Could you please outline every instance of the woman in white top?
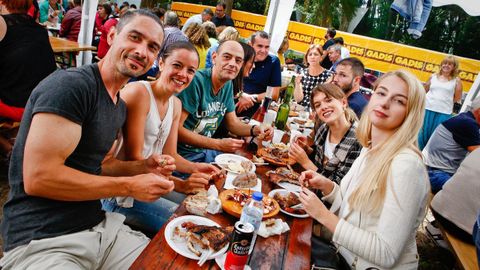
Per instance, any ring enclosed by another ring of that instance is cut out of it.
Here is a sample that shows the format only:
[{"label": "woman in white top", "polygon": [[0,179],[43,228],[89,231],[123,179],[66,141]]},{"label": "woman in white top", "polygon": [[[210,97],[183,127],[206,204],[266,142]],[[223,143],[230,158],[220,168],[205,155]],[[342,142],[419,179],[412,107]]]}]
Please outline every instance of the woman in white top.
[{"label": "woman in white top", "polygon": [[462,97],[462,86],[460,78],[457,76],[459,71],[459,62],[455,57],[450,55],[443,59],[440,65],[440,70],[431,76],[424,86],[427,92],[426,99],[426,111],[422,128],[419,135],[419,146],[421,151],[425,147],[429,139],[438,125],[451,117],[453,111],[454,103],[460,102]]},{"label": "woman in white top", "polygon": [[[304,187],[300,195],[300,199],[309,215],[315,219],[333,234],[332,241],[351,268],[364,269],[371,267],[375,269],[418,269],[418,257],[415,238],[417,228],[424,217],[430,188],[426,170],[417,146],[417,135],[422,123],[424,113],[425,93],[418,79],[404,70],[386,73],[376,83],[373,94],[356,130],[358,139],[364,148],[361,153],[339,185],[313,171],[304,171],[300,177],[300,181]],[[317,189],[325,195],[322,199],[332,204],[330,212],[317,196],[304,186]]]},{"label": "woman in white top", "polygon": [[[179,122],[182,109],[182,105],[179,99],[174,95],[179,93],[189,85],[198,67],[199,59],[198,54],[194,46],[188,42],[177,42],[168,46],[159,62],[160,76],[156,81],[150,82],[143,81],[127,84],[121,92],[121,98],[125,101],[127,108],[127,118],[123,132],[123,144],[118,157],[128,160],[143,160],[154,153],[170,155],[175,158],[176,170],[183,173],[192,174],[185,181],[174,177],[170,177],[175,184],[175,191],[183,194],[188,193],[197,188],[203,188],[208,184],[211,174],[219,171],[216,167],[206,163],[193,163],[186,160],[177,154],[177,139]],[[103,208],[108,211],[120,212],[127,217],[126,222],[148,232],[156,232],[178,207],[178,203],[162,198],[153,203],[147,203],[134,200],[133,205],[124,201],[119,202],[114,198],[103,201]]]}]

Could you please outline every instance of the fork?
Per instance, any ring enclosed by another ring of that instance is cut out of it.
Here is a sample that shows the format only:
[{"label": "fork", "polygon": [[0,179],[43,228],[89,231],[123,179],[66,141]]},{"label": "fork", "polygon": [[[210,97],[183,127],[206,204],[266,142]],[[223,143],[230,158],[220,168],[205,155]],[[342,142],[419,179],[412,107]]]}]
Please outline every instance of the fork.
[{"label": "fork", "polygon": [[302,203],[297,204],[292,206],[290,206],[290,208],[295,209],[303,209],[304,207]]},{"label": "fork", "polygon": [[207,251],[203,252],[198,262],[196,263],[200,266],[202,266],[208,259],[213,252],[213,251],[210,247]]}]

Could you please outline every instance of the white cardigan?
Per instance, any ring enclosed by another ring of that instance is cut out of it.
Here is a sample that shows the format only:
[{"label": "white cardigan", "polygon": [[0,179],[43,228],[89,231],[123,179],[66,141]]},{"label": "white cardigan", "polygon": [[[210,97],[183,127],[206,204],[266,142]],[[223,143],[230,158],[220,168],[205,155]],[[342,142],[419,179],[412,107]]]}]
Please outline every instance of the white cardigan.
[{"label": "white cardigan", "polygon": [[365,269],[369,267],[374,267],[380,269],[418,269],[418,257],[415,237],[417,229],[424,217],[430,186],[425,166],[420,156],[410,149],[405,149],[393,159],[390,176],[388,180],[386,195],[383,208],[379,215],[375,216],[357,211],[349,211],[348,198],[358,183],[358,178],[362,169],[368,149],[364,148],[348,173],[342,180],[340,186],[336,185],[331,193],[323,199],[333,204],[330,211],[337,213],[340,219],[333,234],[333,243],[338,247],[340,252],[353,269]]}]

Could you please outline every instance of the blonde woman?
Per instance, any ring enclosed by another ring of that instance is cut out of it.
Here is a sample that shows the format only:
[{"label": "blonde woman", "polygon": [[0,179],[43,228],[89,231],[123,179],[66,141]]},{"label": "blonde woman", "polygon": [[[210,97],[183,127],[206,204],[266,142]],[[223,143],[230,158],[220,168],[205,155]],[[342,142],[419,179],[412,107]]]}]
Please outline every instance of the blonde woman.
[{"label": "blonde woman", "polygon": [[460,78],[458,77],[459,67],[458,59],[451,55],[449,55],[441,62],[439,71],[431,76],[424,86],[427,92],[426,99],[426,112],[422,128],[419,137],[419,145],[421,150],[425,147],[429,139],[438,125],[447,120],[451,117],[453,110],[454,103],[460,102],[462,97],[462,86]]},{"label": "blonde woman", "polygon": [[356,130],[359,141],[364,147],[361,153],[339,185],[313,171],[303,172],[299,179],[302,185],[317,189],[324,194],[323,200],[333,204],[329,211],[315,194],[306,188],[301,189],[300,199],[309,215],[315,219],[333,234],[333,243],[351,268],[364,269],[371,267],[375,269],[418,269],[418,257],[415,236],[417,228],[424,218],[429,190],[430,189],[425,167],[417,146],[417,135],[422,123],[425,105],[425,92],[419,81],[408,72],[399,70],[385,74],[376,83],[373,94]]},{"label": "blonde woman", "polygon": [[296,77],[295,85],[294,98],[296,102],[301,105],[307,107],[311,107],[310,100],[312,90],[316,85],[324,83],[333,75],[333,72],[324,68],[320,64],[323,59],[323,50],[321,45],[316,44],[312,44],[307,51],[304,57],[304,63],[307,67],[299,70],[300,76]]},{"label": "blonde woman", "polygon": [[218,42],[210,47],[207,53],[206,59],[206,63],[205,67],[210,69],[213,65],[212,60],[212,53],[217,51],[220,42],[227,40],[232,40],[239,41],[240,37],[238,30],[233,27],[229,26],[225,27],[223,31],[218,35]]},{"label": "blonde woman", "polygon": [[202,25],[195,23],[191,23],[188,27],[185,32],[185,34],[189,40],[195,47],[198,53],[200,58],[200,62],[198,68],[201,69],[205,68],[207,52],[211,45],[209,41],[209,38],[205,29]]},{"label": "blonde woman", "polygon": [[354,112],[349,108],[346,96],[342,89],[332,83],[318,85],[312,90],[311,101],[317,123],[322,123],[316,127],[313,148],[306,147],[307,138],[303,136],[297,137],[290,147],[288,155],[305,169],[316,171],[324,176],[337,183],[346,175],[354,161],[359,155],[362,147],[356,138],[355,131],[357,127],[357,118]]},{"label": "blonde woman", "polygon": [[280,61],[281,67],[283,68],[286,66],[285,57],[284,55],[289,48],[289,41],[287,36],[285,36],[277,52],[277,55]]}]

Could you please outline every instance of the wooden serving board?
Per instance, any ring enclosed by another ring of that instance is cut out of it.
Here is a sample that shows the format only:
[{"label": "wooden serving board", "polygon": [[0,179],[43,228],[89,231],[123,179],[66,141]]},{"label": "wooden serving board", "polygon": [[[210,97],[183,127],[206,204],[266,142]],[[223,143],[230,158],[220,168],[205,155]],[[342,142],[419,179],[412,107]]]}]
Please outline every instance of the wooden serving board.
[{"label": "wooden serving board", "polygon": [[271,157],[271,155],[262,147],[263,148],[259,148],[257,152],[257,155],[261,157],[267,162],[274,165],[281,166],[292,165],[296,163],[295,160],[291,159],[292,158],[278,160]]},{"label": "wooden serving board", "polygon": [[[228,200],[227,197],[234,194],[235,190],[236,189],[228,189],[230,190],[225,190],[220,193],[219,195],[219,199],[220,199],[222,203],[222,207],[225,212],[235,217],[240,218],[242,212],[243,206],[242,206],[238,203],[232,200]],[[277,201],[270,197],[265,194],[263,194],[264,199],[265,198],[270,198],[275,206],[273,210],[269,213],[263,215],[263,219],[265,219],[273,217],[279,213],[280,209],[280,207]],[[253,190],[242,190],[243,192],[248,193],[250,194],[254,192]]]}]

